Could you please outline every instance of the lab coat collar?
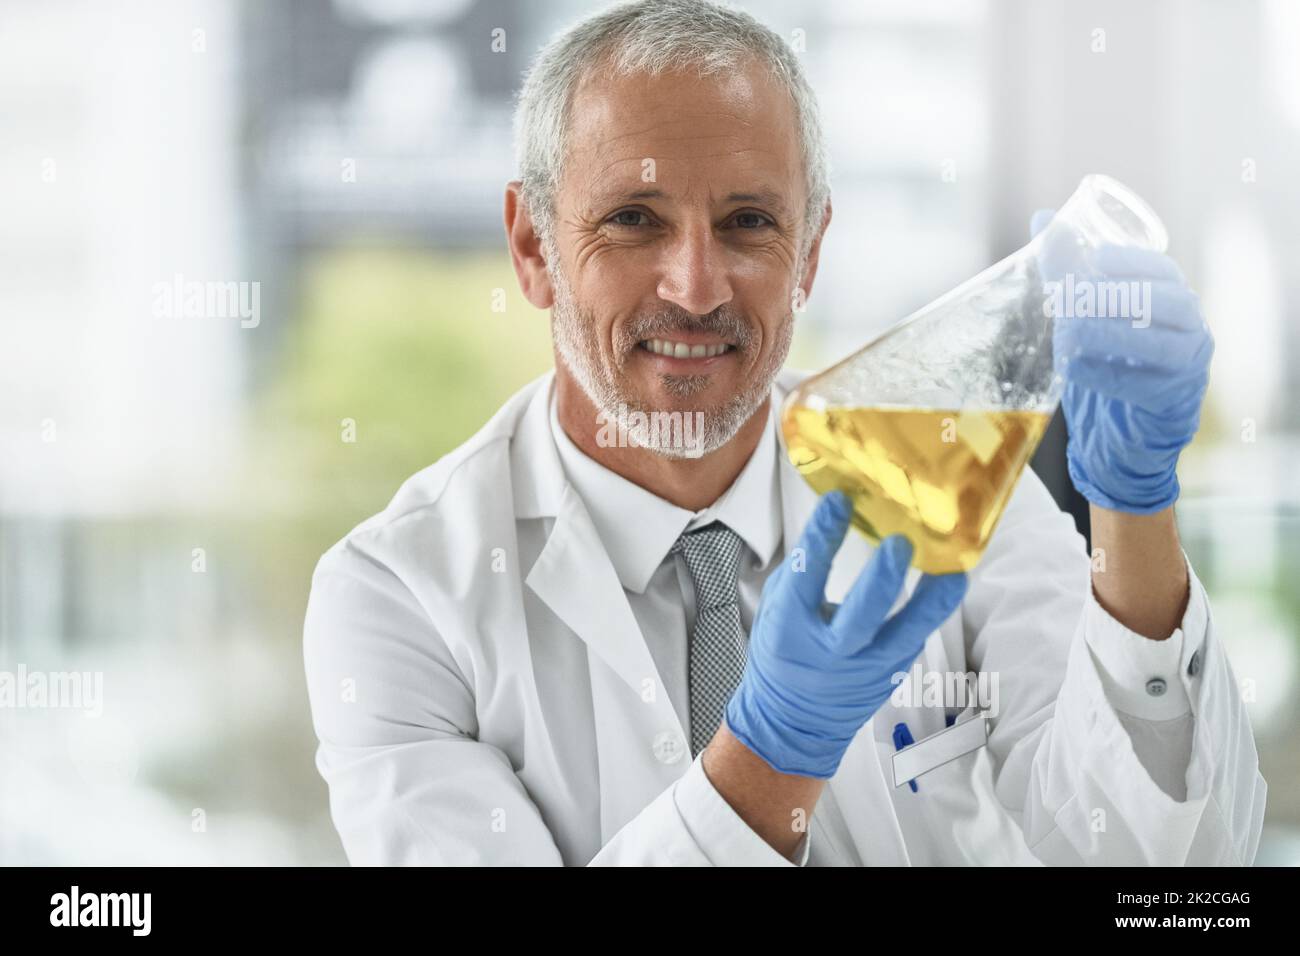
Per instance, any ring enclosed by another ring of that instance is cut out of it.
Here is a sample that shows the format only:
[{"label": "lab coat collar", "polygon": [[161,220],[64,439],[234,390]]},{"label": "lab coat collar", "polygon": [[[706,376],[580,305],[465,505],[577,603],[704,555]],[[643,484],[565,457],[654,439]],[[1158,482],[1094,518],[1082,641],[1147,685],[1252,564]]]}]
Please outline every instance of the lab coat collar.
[{"label": "lab coat collar", "polygon": [[548,411],[554,376],[552,369],[535,381],[526,407],[511,436],[511,478],[514,513],[517,519],[555,518],[558,514],[567,483],[548,426]]},{"label": "lab coat collar", "polygon": [[[545,548],[526,577],[526,584],[626,682],[637,689],[651,676],[659,688],[663,686],[623,590],[624,582],[581,495],[567,479],[551,429],[550,418],[554,371],[540,379],[512,439],[512,491],[517,519],[555,518]],[[779,495],[782,550],[786,555],[797,546],[805,523],[817,504],[817,496],[782,453],[777,454],[775,495]],[[848,535],[832,565],[827,588],[828,601],[840,601],[873,547],[860,535]],[[771,419],[774,429],[784,397],[802,375],[788,370],[779,376],[772,397]],[[776,531],[756,532],[750,546],[764,559],[775,549]],[[741,494],[733,503],[721,498],[715,508],[727,516],[747,494]],[[761,485],[763,477],[756,468],[752,481]],[[670,545],[682,528],[672,526]],[[639,570],[632,583],[640,583]]]},{"label": "lab coat collar", "polygon": [[636,593],[644,593],[650,579],[678,537],[695,516],[694,512],[680,507],[635,484],[589,457],[569,438],[558,421],[557,403],[553,389],[549,405],[548,424],[567,480],[584,502],[623,588]]},{"label": "lab coat collar", "polygon": [[[655,688],[664,687],[605,545],[581,496],[566,478],[550,428],[549,405],[555,377],[553,371],[541,379],[512,438],[511,467],[516,519],[555,519],[540,555],[526,575],[525,584],[629,686],[641,692],[649,679]],[[664,692],[656,695],[666,709],[657,716],[681,728]]]},{"label": "lab coat collar", "polygon": [[615,568],[623,588],[641,594],[679,536],[686,530],[719,521],[738,534],[764,567],[770,562],[782,535],[777,467],[776,415],[769,409],[765,428],[754,451],[732,484],[713,504],[696,512],[681,508],[626,479],[587,456],[564,431],[559,422],[553,387],[549,401],[549,424],[566,478],[580,495]]},{"label": "lab coat collar", "polygon": [[[540,596],[555,595],[555,604],[568,607],[569,626],[592,645],[634,687],[653,669],[644,667],[650,657],[622,590],[625,585],[582,498],[567,479],[550,423],[554,371],[540,377],[512,438],[512,491],[517,519],[555,518],[545,549],[527,577],[527,583]],[[774,530],[751,531],[747,543],[766,563],[780,542],[783,555],[796,548],[805,524],[819,498],[778,447],[775,454],[777,479],[770,505],[780,512],[780,538]],[[874,548],[864,537],[850,534],[832,565],[827,588],[828,600],[839,601]],[[779,375],[773,391],[770,413],[774,445],[782,401],[804,374],[788,369]],[[739,493],[732,501],[726,494],[713,508],[727,516],[751,496]],[[618,586],[611,592],[595,586],[593,574],[602,575],[606,569]],[[597,621],[605,621],[611,613],[623,623],[622,629],[599,632]],[[631,583],[645,587],[638,574],[626,573]],[[615,611],[602,607],[605,603],[622,605]],[[762,476],[755,468],[754,482],[760,485]],[[640,647],[640,652],[625,649],[624,644]],[[760,527],[737,520],[746,529]],[[575,540],[585,544],[571,551]],[[670,537],[675,541],[679,528]]]},{"label": "lab coat collar", "polygon": [[[586,502],[566,476],[550,422],[554,371],[540,378],[511,439],[512,494],[517,519],[555,519],[542,551],[525,577],[526,585],[627,684],[642,693],[650,679],[658,689],[664,686],[624,592],[624,582]],[[776,510],[786,483],[779,469],[775,484],[760,460],[754,467],[741,470],[746,486],[732,485],[740,493],[724,496],[713,508],[720,520],[736,520],[737,531],[766,563],[775,553],[782,531]],[[644,549],[654,558],[651,574],[694,514],[662,501],[663,507],[681,513],[681,521],[653,531],[667,540],[665,546]],[[649,574],[641,581],[641,557],[624,569],[630,581],[644,590]],[[766,504],[755,508],[759,515],[742,514],[746,503],[757,503],[765,486]],[[775,431],[759,444],[776,457]],[[786,516],[786,527],[802,523],[798,516]],[[797,485],[804,487],[815,505],[815,496],[794,472]],[[774,410],[781,394],[773,393]],[[667,694],[658,694],[667,707]],[[775,429],[775,410],[769,419]]]}]

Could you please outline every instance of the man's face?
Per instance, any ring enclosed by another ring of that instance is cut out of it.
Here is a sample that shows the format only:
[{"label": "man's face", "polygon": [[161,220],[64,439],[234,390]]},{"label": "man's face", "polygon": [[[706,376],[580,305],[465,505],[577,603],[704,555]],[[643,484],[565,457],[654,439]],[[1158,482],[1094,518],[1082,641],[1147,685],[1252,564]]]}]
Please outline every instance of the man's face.
[{"label": "man's face", "polygon": [[700,78],[693,72],[618,78],[591,77],[574,95],[568,159],[557,203],[555,248],[548,251],[548,268],[554,289],[553,330],[560,359],[601,413],[615,417],[621,404],[629,411],[703,413],[706,453],[726,443],[763,402],[788,352],[793,324],[793,297],[805,263],[798,261],[807,195],[794,108],[788,94],[753,65],[732,75]]}]

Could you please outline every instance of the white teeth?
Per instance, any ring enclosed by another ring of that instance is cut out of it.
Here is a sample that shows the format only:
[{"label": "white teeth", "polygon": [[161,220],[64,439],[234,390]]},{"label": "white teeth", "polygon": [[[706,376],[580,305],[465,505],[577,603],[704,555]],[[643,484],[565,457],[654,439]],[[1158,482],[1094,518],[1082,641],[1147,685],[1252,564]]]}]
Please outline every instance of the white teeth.
[{"label": "white teeth", "polygon": [[678,358],[703,358],[712,357],[726,352],[730,347],[724,343],[708,345],[689,345],[684,343],[658,339],[651,339],[644,342],[644,346],[653,353]]}]

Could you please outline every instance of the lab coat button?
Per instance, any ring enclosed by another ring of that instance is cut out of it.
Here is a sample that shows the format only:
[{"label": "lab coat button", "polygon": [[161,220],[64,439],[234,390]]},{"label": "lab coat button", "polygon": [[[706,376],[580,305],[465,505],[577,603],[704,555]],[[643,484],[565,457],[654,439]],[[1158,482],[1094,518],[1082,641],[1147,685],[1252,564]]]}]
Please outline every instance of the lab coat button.
[{"label": "lab coat button", "polygon": [[652,744],[652,749],[656,758],[663,764],[674,764],[681,759],[685,751],[684,742],[680,734],[673,731],[665,731],[656,735]]},{"label": "lab coat button", "polygon": [[1192,656],[1189,662],[1188,669],[1189,676],[1195,677],[1199,674],[1201,667],[1201,657],[1199,648]]},{"label": "lab coat button", "polygon": [[1166,691],[1166,682],[1160,678],[1153,678],[1146,683],[1146,690],[1149,695],[1154,696],[1162,696]]}]

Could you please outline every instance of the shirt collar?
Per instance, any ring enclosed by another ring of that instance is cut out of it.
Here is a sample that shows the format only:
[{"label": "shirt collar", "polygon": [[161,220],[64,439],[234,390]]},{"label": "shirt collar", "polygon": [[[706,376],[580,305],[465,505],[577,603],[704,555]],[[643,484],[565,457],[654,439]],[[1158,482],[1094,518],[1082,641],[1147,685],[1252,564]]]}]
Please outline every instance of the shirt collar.
[{"label": "shirt collar", "polygon": [[720,520],[738,534],[759,561],[759,567],[768,565],[780,543],[782,531],[778,470],[775,399],[769,403],[768,422],[751,457],[730,487],[711,505],[696,512],[676,506],[601,465],[581,451],[565,433],[558,420],[556,389],[550,391],[550,426],[565,474],[583,502],[624,588],[643,594],[652,576],[682,533]]}]

